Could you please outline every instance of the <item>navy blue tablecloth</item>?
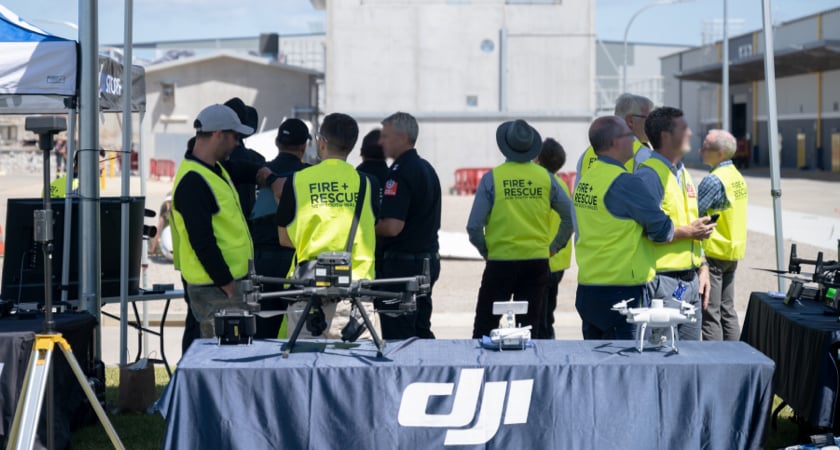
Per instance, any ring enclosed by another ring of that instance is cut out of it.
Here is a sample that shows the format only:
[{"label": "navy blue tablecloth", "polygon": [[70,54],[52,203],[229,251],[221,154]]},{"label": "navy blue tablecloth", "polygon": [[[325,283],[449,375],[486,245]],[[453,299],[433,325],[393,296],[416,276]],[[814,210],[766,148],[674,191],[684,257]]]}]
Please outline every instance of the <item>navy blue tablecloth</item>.
[{"label": "navy blue tablecloth", "polygon": [[837,312],[816,301],[803,301],[786,305],[781,298],[773,298],[766,294],[754,292],[751,296],[745,318],[741,339],[764,353],[776,362],[775,392],[812,425],[824,427],[840,426],[835,418],[838,389],[840,385],[838,377],[837,356],[840,345],[840,323]]},{"label": "navy blue tablecloth", "polygon": [[415,340],[390,342],[382,359],[369,342],[349,348],[344,344],[304,341],[288,359],[281,359],[281,341],[258,341],[249,346],[217,346],[214,340],[197,340],[183,357],[160,404],[167,424],[165,448],[296,449],[383,449],[442,448],[445,444],[481,448],[566,449],[624,448],[667,449],[735,449],[760,448],[772,398],[773,361],[742,342],[682,342],[679,355],[655,348],[639,354],[631,341],[537,341],[532,349],[502,352],[483,350],[475,340]]},{"label": "navy blue tablecloth", "polygon": [[[0,375],[0,443],[7,439],[13,420],[17,404],[19,400],[36,333],[43,332],[44,314],[39,314],[33,317],[24,319],[13,316],[0,319],[0,362],[4,363],[3,371]],[[53,359],[55,419],[54,428],[55,448],[66,448],[70,443],[73,430],[93,415],[91,407],[87,404],[82,390],[62,352],[57,347],[53,353]],[[55,322],[55,330],[61,333],[71,346],[75,357],[85,372],[91,372],[93,330],[96,325],[96,319],[88,313],[62,313],[53,315]],[[45,413],[41,415],[39,426],[39,441],[46,442]]]}]

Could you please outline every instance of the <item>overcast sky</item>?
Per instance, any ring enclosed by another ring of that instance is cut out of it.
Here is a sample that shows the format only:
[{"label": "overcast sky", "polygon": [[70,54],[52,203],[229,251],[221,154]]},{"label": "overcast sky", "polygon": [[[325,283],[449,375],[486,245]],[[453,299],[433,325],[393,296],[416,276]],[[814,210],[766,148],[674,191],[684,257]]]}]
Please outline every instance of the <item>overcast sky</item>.
[{"label": "overcast sky", "polygon": [[[324,13],[313,9],[309,0],[134,0],[134,42],[205,38],[255,36],[262,32],[276,32],[283,34],[321,31],[324,27]],[[629,41],[697,45],[701,42],[705,21],[723,17],[723,0],[696,0],[653,7],[640,14],[633,23],[629,35]],[[78,2],[73,0],[0,0],[2,4],[27,20],[55,34],[75,38],[75,30],[70,27],[52,22],[78,22]],[[596,31],[599,38],[609,40],[622,40],[629,18],[637,11],[655,0],[598,0],[596,4]],[[123,0],[99,0],[99,39],[102,44],[122,43],[123,38]],[[773,21],[786,21],[824,10],[840,6],[840,0],[772,0]],[[731,34],[745,33],[761,27],[761,0],[729,0],[729,18],[744,20]]]}]

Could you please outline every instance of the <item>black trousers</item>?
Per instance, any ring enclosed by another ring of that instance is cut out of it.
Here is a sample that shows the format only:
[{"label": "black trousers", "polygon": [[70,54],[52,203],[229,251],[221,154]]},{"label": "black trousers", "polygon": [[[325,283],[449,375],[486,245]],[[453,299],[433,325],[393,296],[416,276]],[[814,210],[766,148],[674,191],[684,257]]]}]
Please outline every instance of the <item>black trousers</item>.
[{"label": "black trousers", "polygon": [[[434,340],[435,336],[431,329],[432,301],[431,291],[428,295],[416,296],[417,310],[415,314],[387,315],[387,310],[380,301],[376,303],[377,309],[381,311],[379,315],[383,338],[387,340],[396,340],[414,337],[430,339]],[[430,263],[431,289],[440,276],[440,262],[437,254],[425,253],[408,254],[408,253],[390,254],[386,252],[381,265],[381,272],[377,272],[377,278],[384,278],[405,277],[419,275],[423,272],[424,259],[428,258]],[[385,289],[395,291],[402,290],[403,285],[396,286]]]},{"label": "black trousers", "polygon": [[611,309],[613,305],[624,300],[632,300],[628,303],[628,307],[639,307],[647,304],[647,293],[645,285],[627,286],[617,286],[585,285],[579,284],[576,293],[576,308],[582,320],[582,332],[584,340],[609,340],[620,339],[624,340],[636,338],[636,324],[627,323],[626,317]]},{"label": "black trousers", "polygon": [[479,290],[472,337],[479,339],[485,335],[489,335],[491,330],[499,327],[500,315],[493,315],[493,302],[510,300],[512,295],[515,301],[528,301],[528,313],[524,315],[517,315],[515,321],[523,326],[532,325],[532,338],[543,338],[540,328],[541,319],[543,312],[542,305],[546,286],[549,280],[549,266],[548,259],[537,259],[535,260],[498,261],[487,260],[482,277],[481,286]]},{"label": "black trousers", "polygon": [[540,323],[540,334],[543,339],[555,339],[554,322],[554,312],[556,308],[559,284],[563,280],[564,270],[554,272],[550,272],[549,281],[546,286],[545,293],[543,301],[542,316]]},{"label": "black trousers", "polygon": [[187,314],[185,319],[184,332],[182,338],[182,354],[186,352],[193,340],[200,338],[200,329],[199,324],[194,315],[190,306],[190,301],[187,286],[187,282],[181,277],[184,291],[184,299],[187,306]]},{"label": "black trousers", "polygon": [[[270,277],[286,278],[294,256],[294,249],[279,247],[256,247],[254,255],[255,270],[257,274]],[[257,329],[254,337],[258,339],[273,339],[278,337],[278,333],[283,321],[284,315],[280,314],[271,317],[256,316]],[[260,301],[260,311],[286,311],[288,301],[280,299],[265,299]],[[262,292],[276,292],[284,290],[283,284],[262,284]]]}]

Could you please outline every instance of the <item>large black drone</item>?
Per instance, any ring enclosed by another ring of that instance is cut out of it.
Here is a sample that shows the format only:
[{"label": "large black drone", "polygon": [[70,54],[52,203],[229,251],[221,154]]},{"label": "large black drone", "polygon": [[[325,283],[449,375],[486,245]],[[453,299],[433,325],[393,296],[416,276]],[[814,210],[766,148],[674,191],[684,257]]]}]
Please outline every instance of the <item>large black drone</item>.
[{"label": "large black drone", "polygon": [[[792,281],[788,294],[788,300],[797,299],[801,296],[807,298],[811,296],[818,300],[824,298],[828,290],[832,288],[840,292],[840,240],[838,240],[838,260],[832,261],[824,261],[823,251],[818,252],[816,260],[812,260],[798,257],[796,244],[791,245],[788,269],[787,271],[768,269],[757,269],[777,274],[781,277]],[[815,292],[808,292],[803,285],[807,283],[816,283],[818,287]],[[814,265],[814,272],[802,272],[802,265]],[[836,294],[831,305],[837,309],[840,295]]]},{"label": "large black drone", "polygon": [[[362,320],[355,319],[355,314],[350,314],[350,322],[342,331],[342,341],[355,341],[367,329],[371,334],[377,348],[377,356],[381,357],[385,345],[376,330],[361,303],[381,299],[383,304],[391,308],[381,312],[389,314],[408,314],[416,312],[416,295],[429,294],[431,279],[428,259],[424,261],[423,273],[417,276],[371,280],[353,280],[351,273],[351,254],[346,252],[327,252],[318,255],[312,275],[291,279],[262,276],[255,273],[253,263],[249,266],[249,276],[243,281],[245,301],[252,310],[259,310],[259,300],[275,298],[307,302],[301,317],[283,349],[283,357],[287,358],[294,347],[299,335],[310,316],[310,311],[328,302],[350,301]],[[295,286],[299,289],[265,293],[260,291],[261,284],[281,284]],[[394,285],[404,285],[401,291],[374,290],[378,286],[393,289]],[[321,331],[312,333],[319,336],[326,325],[322,324]]]}]

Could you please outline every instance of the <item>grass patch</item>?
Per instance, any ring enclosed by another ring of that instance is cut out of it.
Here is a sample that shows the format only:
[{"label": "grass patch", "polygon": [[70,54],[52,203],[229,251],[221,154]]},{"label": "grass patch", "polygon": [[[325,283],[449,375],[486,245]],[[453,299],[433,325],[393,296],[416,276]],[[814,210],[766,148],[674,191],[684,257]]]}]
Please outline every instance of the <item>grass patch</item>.
[{"label": "grass patch", "polygon": [[[133,450],[158,449],[162,448],[165,426],[165,422],[159,414],[121,413],[113,414],[109,410],[117,405],[119,378],[119,367],[106,367],[106,410],[108,416],[125,448]],[[113,447],[103,427],[97,422],[93,425],[81,428],[74,433],[72,439],[73,448],[77,450],[99,450]],[[164,367],[155,367],[155,379],[156,391],[158,398],[170,379]]]}]

